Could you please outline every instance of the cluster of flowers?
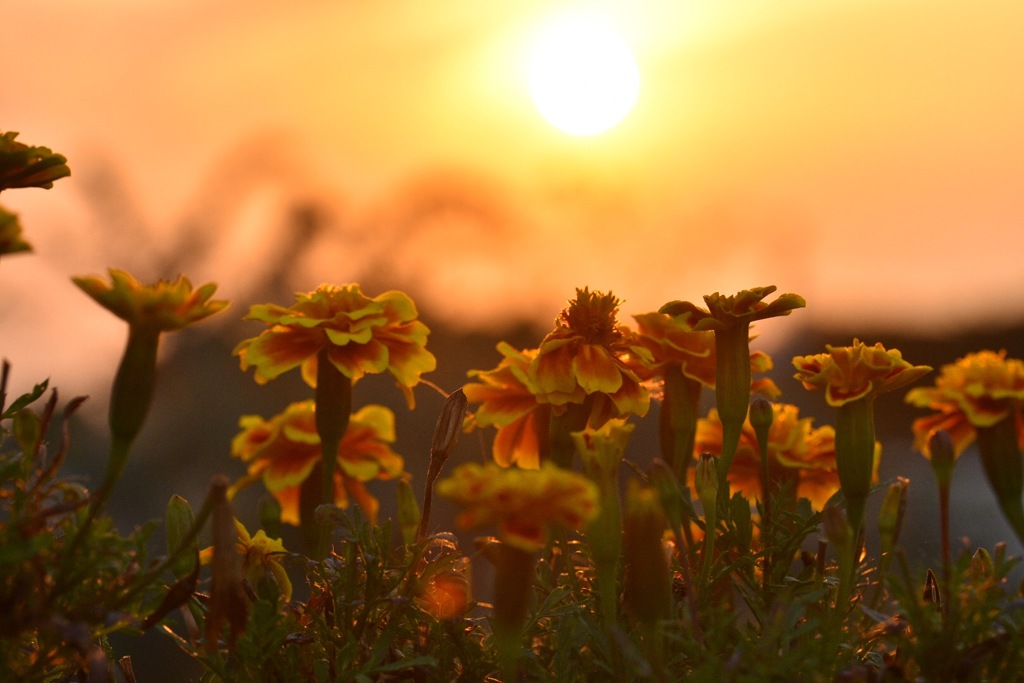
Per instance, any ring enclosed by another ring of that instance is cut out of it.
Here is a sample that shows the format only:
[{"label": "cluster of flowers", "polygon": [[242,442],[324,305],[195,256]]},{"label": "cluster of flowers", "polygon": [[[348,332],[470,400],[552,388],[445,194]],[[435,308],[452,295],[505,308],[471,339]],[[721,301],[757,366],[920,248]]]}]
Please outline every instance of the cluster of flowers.
[{"label": "cluster of flowers", "polygon": [[[752,393],[777,401],[780,392],[771,380],[750,378],[773,368],[769,356],[749,350],[750,323],[804,306],[803,298],[786,293],[770,304],[763,301],[775,288],[766,286],[728,297],[709,295],[706,309],[686,302],[671,302],[660,311],[635,316],[636,330],[617,322],[619,300],[611,294],[580,289],[536,349],[517,349],[503,342],[496,347],[503,358],[494,369],[472,371],[463,392],[476,409],[466,417],[464,429],[496,428],[492,464],[462,464],[437,490],[466,508],[457,521],[464,528],[494,524],[502,541],[525,551],[537,551],[547,542],[551,525],[578,530],[597,518],[601,502],[594,479],[577,473],[572,466],[575,453],[594,449],[594,440],[616,438],[620,456],[630,432],[617,426],[648,412],[652,395],[661,399],[662,453],[677,477],[693,480],[693,455],[708,453],[718,457],[720,477],[748,497],[764,497],[766,485],[795,498],[806,497],[819,509],[841,487],[847,500],[849,525],[857,532],[880,451],[873,432],[872,403],[877,394],[906,386],[932,369],[907,363],[898,351],[854,341],[849,347],[828,347],[826,353],[795,358],[796,377],[808,388],[824,388],[827,402],[837,408],[837,427],[816,427],[793,405],[774,402],[764,442],[746,414]],[[255,380],[262,384],[295,367],[317,392],[317,400],[294,403],[275,417],[243,416],[231,452],[248,465],[248,475],[232,489],[260,480],[280,503],[284,523],[302,524],[304,481],[330,473],[326,501],[345,508],[353,499],[372,520],[379,505],[364,485],[371,480],[405,478],[403,459],[393,451],[395,416],[385,407],[371,404],[351,413],[350,386],[368,374],[389,372],[413,408],[413,389],[437,362],[425,346],[429,332],[407,295],[392,291],[370,299],[356,285],[324,286],[297,296],[293,306],[254,305],[246,318],[263,322],[268,329],[235,347],[243,369],[255,368]],[[995,485],[999,498],[1010,521],[1021,523],[1018,449],[1016,483],[1004,481],[1011,455],[991,453],[1008,442],[990,434],[1009,425],[1013,449],[1024,443],[1024,364],[999,353],[981,351],[944,368],[934,388],[912,389],[906,400],[935,413],[914,423],[918,449],[931,458],[936,429],[951,434],[954,459],[977,437]],[[131,324],[130,343],[149,343],[163,331],[176,329],[220,311],[227,303],[210,300],[213,284],[193,290],[186,279],[143,286],[125,272],[111,271],[112,285],[92,276],[75,280],[92,297]],[[284,549],[264,538],[257,544],[239,524],[239,546],[262,562]],[[139,416],[111,410],[112,431],[133,435]],[[717,407],[701,418],[695,412],[704,387],[716,389]],[[131,370],[123,383],[136,393],[150,367]],[[343,426],[328,459],[324,434],[338,433],[337,421]],[[345,415],[319,415],[327,404]]]}]

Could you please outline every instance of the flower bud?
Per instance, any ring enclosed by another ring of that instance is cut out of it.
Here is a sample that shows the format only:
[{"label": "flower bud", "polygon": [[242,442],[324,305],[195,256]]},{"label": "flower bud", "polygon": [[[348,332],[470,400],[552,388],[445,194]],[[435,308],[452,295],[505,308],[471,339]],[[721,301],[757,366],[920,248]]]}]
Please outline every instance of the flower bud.
[{"label": "flower bud", "polygon": [[705,516],[714,513],[720,484],[716,464],[716,458],[710,453],[705,452],[701,454],[696,466],[694,485],[699,499],[704,509]]},{"label": "flower bud", "polygon": [[774,412],[771,402],[762,396],[755,396],[751,401],[749,411],[749,421],[754,430],[757,435],[759,443],[763,442],[767,443],[767,434],[774,421]]},{"label": "flower bud", "polygon": [[956,462],[956,457],[953,443],[949,433],[943,430],[938,430],[931,433],[928,444],[928,453],[930,453],[930,461],[939,487],[946,490],[950,487]]},{"label": "flower bud", "polygon": [[822,511],[823,526],[826,536],[831,543],[838,548],[844,548],[850,541],[850,530],[845,516],[839,507],[832,505],[828,505]]},{"label": "flower bud", "polygon": [[994,563],[992,557],[985,548],[978,548],[972,557],[970,569],[975,582],[983,582],[993,577],[995,573]]},{"label": "flower bud", "polygon": [[[194,524],[194,517],[193,512],[187,500],[178,495],[173,495],[166,506],[165,520],[168,554],[172,555],[176,552],[190,532]],[[192,573],[198,562],[198,548],[194,541],[189,548],[181,553],[172,563],[170,567],[175,576],[179,579]]]},{"label": "flower bud", "polygon": [[421,515],[419,506],[409,478],[407,475],[398,481],[396,490],[397,498],[397,519],[404,545],[410,545],[416,542],[418,529],[421,521]]},{"label": "flower bud", "polygon": [[880,548],[883,556],[892,552],[901,530],[907,501],[907,492],[909,485],[909,480],[900,476],[895,483],[890,485],[887,491],[880,510],[878,524],[880,536]]},{"label": "flower bud", "polygon": [[924,602],[933,604],[937,607],[941,608],[941,596],[937,578],[932,570],[928,568],[926,576],[925,584],[922,595]]}]

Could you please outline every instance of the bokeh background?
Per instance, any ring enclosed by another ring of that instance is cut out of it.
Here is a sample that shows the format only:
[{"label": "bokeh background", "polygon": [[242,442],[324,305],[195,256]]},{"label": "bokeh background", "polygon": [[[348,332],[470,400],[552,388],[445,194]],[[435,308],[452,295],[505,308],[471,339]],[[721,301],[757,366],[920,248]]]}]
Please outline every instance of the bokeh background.
[{"label": "bokeh background", "polygon": [[[146,282],[183,273],[197,283],[215,281],[232,306],[226,313],[166,340],[156,405],[111,509],[125,527],[160,516],[170,494],[181,493],[198,505],[212,473],[241,474],[228,452],[240,413],[271,415],[310,392],[293,376],[259,388],[229,354],[236,343],[260,329],[240,320],[252,303],[289,302],[293,293],[326,282],[360,282],[369,294],[400,287],[413,295],[430,327],[440,369],[430,378],[449,391],[462,384],[467,370],[497,364],[496,341],[534,346],[577,285],[616,292],[626,315],[655,309],[666,301],[769,284],[806,296],[808,308],[759,326],[758,346],[774,355],[786,399],[829,421],[821,399],[790,382],[789,358],[859,338],[900,348],[910,361],[938,366],[974,349],[993,348],[1024,355],[1024,7],[1014,0],[973,3],[890,0],[671,2],[664,0],[584,3],[605,14],[634,49],[642,80],[638,105],[618,127],[596,137],[573,138],[548,126],[531,105],[524,80],[525,46],[546,16],[566,3],[540,2],[269,0],[38,0],[4,6],[0,128],[67,155],[73,174],[51,189],[4,193],[4,205],[18,213],[36,253],[5,259],[0,270],[0,353],[13,363],[12,394],[48,376],[66,398],[87,393],[69,466],[89,482],[103,468],[105,403],[124,339],[124,326],[71,285],[70,276],[124,267]],[[882,477],[910,474],[913,529],[907,548],[921,563],[937,557],[934,492],[927,465],[910,447],[909,424],[917,414],[890,395],[879,400],[885,443]],[[370,378],[356,386],[356,402],[380,401],[394,407],[407,466],[420,482],[441,396],[420,388],[418,411],[409,414],[388,381]],[[970,451],[957,467],[953,531],[979,544],[1009,538]],[[141,681],[188,680],[173,650],[135,658]],[[482,457],[487,447],[473,436],[459,444],[459,458]],[[239,500],[240,514],[252,514],[256,492]],[[651,457],[641,428],[637,461]]]}]

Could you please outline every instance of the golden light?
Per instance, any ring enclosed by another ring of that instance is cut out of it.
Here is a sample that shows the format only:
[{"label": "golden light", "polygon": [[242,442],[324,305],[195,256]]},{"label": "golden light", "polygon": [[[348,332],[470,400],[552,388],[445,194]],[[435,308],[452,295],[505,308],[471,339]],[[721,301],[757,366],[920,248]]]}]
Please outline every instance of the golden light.
[{"label": "golden light", "polygon": [[640,83],[639,70],[630,48],[613,27],[599,17],[591,14],[574,13],[557,16],[543,27],[530,47],[527,68],[528,85],[533,103],[545,120],[562,131],[577,136],[590,136],[606,131],[621,121],[631,110],[637,99]]}]

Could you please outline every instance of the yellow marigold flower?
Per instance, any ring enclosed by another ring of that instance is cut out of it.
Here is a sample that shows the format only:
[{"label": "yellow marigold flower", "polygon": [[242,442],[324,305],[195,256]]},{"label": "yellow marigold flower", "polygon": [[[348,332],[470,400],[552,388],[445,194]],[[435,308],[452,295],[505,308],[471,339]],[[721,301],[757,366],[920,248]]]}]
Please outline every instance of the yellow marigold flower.
[{"label": "yellow marigold flower", "polygon": [[[255,585],[268,572],[277,583],[285,602],[291,601],[293,586],[287,573],[281,562],[282,557],[289,554],[281,540],[268,538],[262,528],[253,537],[236,517],[234,524],[237,535],[236,549],[242,560],[242,568],[250,582]],[[200,551],[200,560],[202,564],[210,564],[215,549],[211,547]]]},{"label": "yellow marigold flower", "polygon": [[598,493],[595,485],[588,479],[574,472],[547,463],[537,470],[505,469],[491,463],[484,465],[469,463],[457,468],[451,476],[437,484],[438,494],[455,501],[465,508],[455,521],[461,529],[468,529],[493,524],[497,525],[499,539],[530,554],[539,550],[548,542],[550,525],[557,525],[571,530],[580,529],[598,514]]},{"label": "yellow marigold flower", "polygon": [[528,378],[529,367],[537,353],[536,349],[519,351],[503,341],[496,347],[503,357],[497,367],[488,371],[474,370],[468,374],[479,381],[466,384],[463,388],[468,402],[481,404],[467,420],[467,427],[497,427],[497,432],[493,445],[493,458],[500,465],[506,468],[516,463],[519,467],[534,469],[539,467],[539,441],[541,427],[538,423],[537,410],[540,404]]},{"label": "yellow marigold flower", "polygon": [[160,332],[181,329],[192,323],[208,317],[228,307],[228,301],[210,300],[216,289],[216,284],[210,282],[194,290],[188,278],[181,276],[173,282],[161,280],[152,285],[143,285],[126,271],[110,268],[109,272],[111,280],[110,285],[98,276],[84,276],[72,278],[73,282],[101,305],[136,328]]},{"label": "yellow marigold flower", "polygon": [[421,374],[436,369],[436,359],[425,347],[430,329],[418,319],[417,309],[411,299],[402,292],[390,291],[373,298],[366,297],[355,283],[339,287],[325,284],[310,293],[296,293],[296,303],[288,308],[272,304],[252,306],[246,319],[263,321],[270,327],[258,336],[242,341],[233,352],[240,357],[242,370],[256,367],[255,380],[262,384],[300,365],[303,378],[311,387],[316,385],[318,352],[325,348],[331,363],[354,383],[364,375],[391,372],[411,408],[415,404],[411,388],[419,383]]},{"label": "yellow marigold flower", "polygon": [[[821,509],[825,503],[839,488],[835,451],[835,433],[831,426],[812,427],[813,418],[799,416],[799,408],[788,404],[773,404],[773,420],[768,432],[768,459],[769,477],[780,487],[788,483],[793,485],[795,496],[808,498],[815,509]],[[763,498],[761,453],[755,431],[749,420],[744,424],[736,455],[728,475],[731,484],[749,498]],[[706,417],[698,421],[695,455],[703,452],[720,453],[722,438],[722,424],[715,409],[711,409]]]},{"label": "yellow marigold flower", "polygon": [[634,343],[632,332],[619,325],[616,318],[620,300],[610,293],[592,292],[585,288],[577,291],[577,295],[555,320],[555,329],[544,338],[530,367],[529,379],[540,401],[557,407],[569,404],[582,404],[592,397],[589,425],[596,428],[612,418],[626,417],[631,414],[642,416],[648,412],[650,397],[637,375],[622,358],[628,355],[648,356],[646,350]]},{"label": "yellow marigold flower", "polygon": [[967,355],[952,364],[943,365],[934,387],[914,388],[907,393],[905,400],[912,405],[933,410],[936,414],[914,420],[915,447],[930,458],[929,445],[930,434],[939,430],[945,430],[951,437],[957,457],[976,439],[976,427],[990,427],[1012,415],[1014,419],[1020,444],[1024,447],[1024,417],[1021,413],[1021,407],[1024,402],[1024,361],[1006,358],[1006,350],[998,352],[987,350]]},{"label": "yellow marigold flower", "polygon": [[919,379],[933,369],[928,366],[915,366],[904,360],[898,349],[886,350],[880,342],[870,347],[854,338],[852,346],[834,347],[826,344],[827,353],[797,357],[792,360],[798,371],[795,376],[807,389],[824,388],[829,405],[836,407],[864,398],[903,387]]},{"label": "yellow marigold flower", "polygon": [[[244,415],[239,422],[242,431],[232,440],[232,454],[249,464],[249,477],[261,477],[267,489],[281,504],[283,522],[295,525],[300,523],[300,492],[302,483],[311,475],[321,458],[320,441],[315,424],[315,403],[311,400],[291,404],[281,413],[267,421],[256,415]],[[339,448],[334,476],[334,503],[343,508],[349,505],[349,497],[354,498],[369,518],[374,521],[380,504],[367,490],[363,482],[395,478],[403,472],[404,460],[390,448],[396,437],[393,413],[384,406],[368,405],[352,415]]]}]

